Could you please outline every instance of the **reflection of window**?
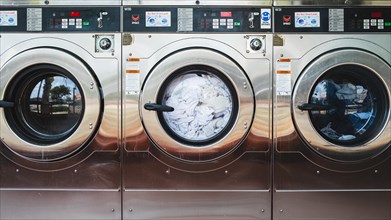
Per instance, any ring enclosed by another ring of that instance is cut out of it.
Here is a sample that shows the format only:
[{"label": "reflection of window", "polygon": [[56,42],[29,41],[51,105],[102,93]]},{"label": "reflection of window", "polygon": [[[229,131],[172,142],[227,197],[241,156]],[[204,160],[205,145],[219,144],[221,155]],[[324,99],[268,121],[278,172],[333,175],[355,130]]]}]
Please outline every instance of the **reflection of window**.
[{"label": "reflection of window", "polygon": [[54,73],[47,73],[49,74],[44,74],[32,80],[25,88],[22,97],[26,97],[25,104],[26,107],[21,110],[27,125],[36,132],[47,135],[60,135],[68,132],[74,128],[80,120],[83,108],[83,103],[81,93],[77,84],[72,80],[65,76]]},{"label": "reflection of window", "polygon": [[34,112],[38,114],[80,114],[81,108],[81,97],[80,92],[73,81],[65,77],[61,76],[47,76],[39,81],[36,85],[31,93],[30,98],[30,111]]},{"label": "reflection of window", "polygon": [[323,110],[313,110],[309,113],[313,124],[321,135],[330,141],[337,144],[349,144],[358,143],[361,141],[366,141],[375,135],[375,130],[382,122],[386,103],[383,103],[387,100],[384,96],[381,88],[378,88],[381,84],[373,73],[364,68],[351,65],[344,65],[330,70],[319,80],[312,92],[310,102],[319,106],[323,106]]}]

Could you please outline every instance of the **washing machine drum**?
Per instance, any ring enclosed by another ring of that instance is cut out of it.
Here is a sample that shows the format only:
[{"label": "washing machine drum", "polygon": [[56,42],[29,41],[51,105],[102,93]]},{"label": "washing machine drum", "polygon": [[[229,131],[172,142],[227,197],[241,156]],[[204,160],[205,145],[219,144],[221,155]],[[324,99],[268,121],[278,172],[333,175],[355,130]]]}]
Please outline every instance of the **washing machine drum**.
[{"label": "washing machine drum", "polygon": [[358,50],[341,50],[324,55],[312,63],[302,74],[295,87],[293,98],[293,115],[296,126],[300,134],[315,151],[328,158],[340,161],[357,161],[372,158],[384,152],[390,145],[390,84],[391,70],[390,66],[377,56],[370,53]]},{"label": "washing machine drum", "polygon": [[95,80],[91,72],[80,60],[68,53],[59,50],[42,48],[25,51],[10,59],[1,69],[1,100],[1,105],[3,109],[0,113],[1,137],[6,146],[14,153],[24,158],[43,162],[63,159],[73,154],[83,147],[92,136],[94,132],[100,117],[101,96]]},{"label": "washing machine drum", "polygon": [[143,126],[151,139],[159,149],[178,159],[200,162],[218,158],[236,149],[244,139],[251,124],[254,112],[254,100],[253,91],[245,74],[237,64],[227,57],[219,53],[205,49],[191,49],[175,53],[164,59],[152,70],[143,86],[141,97],[142,114]]}]

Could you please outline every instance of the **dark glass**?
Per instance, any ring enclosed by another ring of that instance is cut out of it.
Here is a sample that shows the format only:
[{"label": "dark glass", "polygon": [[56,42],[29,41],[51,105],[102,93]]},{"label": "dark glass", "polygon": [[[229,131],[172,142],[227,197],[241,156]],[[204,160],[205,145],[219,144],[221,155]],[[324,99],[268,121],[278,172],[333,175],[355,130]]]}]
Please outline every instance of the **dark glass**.
[{"label": "dark glass", "polygon": [[387,97],[382,87],[382,83],[373,71],[364,67],[356,65],[342,65],[329,70],[317,81],[316,85],[311,93],[311,98],[310,103],[320,106],[324,106],[324,110],[314,110],[310,111],[310,116],[312,123],[316,129],[324,138],[333,143],[342,146],[356,146],[367,142],[375,136],[383,126],[386,113],[388,108]]},{"label": "dark glass", "polygon": [[24,104],[21,110],[21,112],[26,123],[34,132],[45,136],[62,135],[72,130],[78,123],[81,119],[83,108],[83,102],[80,90],[76,84],[70,79],[64,76],[53,74],[47,74],[35,79],[31,84],[27,86],[22,95]]}]

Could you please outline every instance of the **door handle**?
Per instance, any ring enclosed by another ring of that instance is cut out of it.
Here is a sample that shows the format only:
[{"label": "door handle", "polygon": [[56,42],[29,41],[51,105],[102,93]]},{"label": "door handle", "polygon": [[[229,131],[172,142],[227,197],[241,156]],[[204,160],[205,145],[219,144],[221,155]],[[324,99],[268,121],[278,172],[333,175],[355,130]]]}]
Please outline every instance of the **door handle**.
[{"label": "door handle", "polygon": [[302,103],[304,104],[300,104],[296,107],[299,107],[297,108],[303,111],[315,111],[328,110],[335,109],[335,107],[330,105],[313,104],[309,103]]},{"label": "door handle", "polygon": [[5,100],[0,100],[0,107],[3,108],[11,108],[15,106],[14,102],[4,101]]},{"label": "door handle", "polygon": [[153,111],[166,112],[170,112],[174,111],[174,108],[166,105],[163,105],[155,103],[146,103],[144,106],[145,109],[148,110]]}]

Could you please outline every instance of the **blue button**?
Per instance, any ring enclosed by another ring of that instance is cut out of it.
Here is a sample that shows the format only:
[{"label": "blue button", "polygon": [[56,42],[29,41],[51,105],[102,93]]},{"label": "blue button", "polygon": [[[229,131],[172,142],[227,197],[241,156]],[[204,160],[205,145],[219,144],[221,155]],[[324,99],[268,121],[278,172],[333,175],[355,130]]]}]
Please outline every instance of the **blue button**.
[{"label": "blue button", "polygon": [[13,19],[12,17],[8,19],[9,24],[10,23],[13,23],[14,21],[14,17]]},{"label": "blue button", "polygon": [[316,24],[317,22],[317,20],[316,19],[312,19],[311,22],[312,24]]}]

